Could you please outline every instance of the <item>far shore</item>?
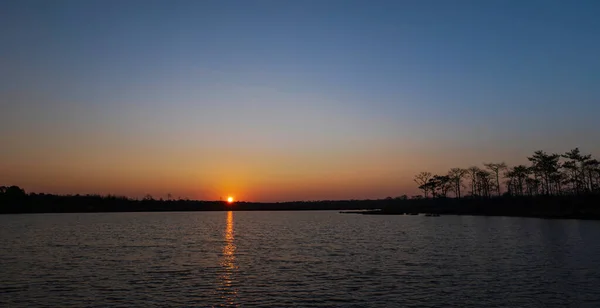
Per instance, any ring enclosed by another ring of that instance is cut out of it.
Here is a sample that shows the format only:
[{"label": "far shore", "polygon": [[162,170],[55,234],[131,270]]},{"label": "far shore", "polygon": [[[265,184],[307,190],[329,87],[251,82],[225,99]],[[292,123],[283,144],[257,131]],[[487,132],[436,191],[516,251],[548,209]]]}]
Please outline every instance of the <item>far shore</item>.
[{"label": "far shore", "polygon": [[460,213],[441,214],[437,213],[414,212],[410,213],[392,212],[388,213],[380,210],[365,210],[361,211],[343,211],[339,213],[346,214],[375,215],[411,215],[432,216],[437,217],[446,215],[459,216],[475,216],[498,217],[515,217],[530,218],[553,219],[567,219],[590,220],[600,220],[600,215],[589,215],[567,214],[536,213],[522,213],[518,214],[512,213],[493,213],[488,214],[475,212],[471,213],[468,212]]},{"label": "far shore", "polygon": [[0,194],[0,214],[45,213],[83,213],[106,212],[163,212],[186,211],[289,211],[312,210],[336,210],[345,213],[354,213],[366,215],[409,215],[428,214],[432,216],[445,215],[500,216],[549,218],[560,219],[585,219],[600,220],[600,193],[593,193],[570,195],[503,196],[499,197],[428,198],[389,198],[373,200],[341,200],[305,201],[273,203],[207,201],[179,200],[159,200],[148,198],[141,200],[129,199],[124,197],[89,195],[71,195],[65,196],[45,194],[28,193],[15,186]]}]

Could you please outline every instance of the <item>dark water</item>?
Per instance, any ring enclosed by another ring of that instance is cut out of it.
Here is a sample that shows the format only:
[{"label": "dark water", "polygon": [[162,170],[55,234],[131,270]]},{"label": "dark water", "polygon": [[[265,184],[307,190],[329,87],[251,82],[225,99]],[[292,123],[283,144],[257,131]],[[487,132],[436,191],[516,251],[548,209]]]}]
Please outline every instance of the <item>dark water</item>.
[{"label": "dark water", "polygon": [[600,307],[600,222],[590,221],[454,216],[434,217],[412,216],[368,216],[339,214],[335,212],[197,212],[193,213],[132,213],[9,215],[0,216],[0,307],[197,307],[234,305],[247,306],[432,307]]}]

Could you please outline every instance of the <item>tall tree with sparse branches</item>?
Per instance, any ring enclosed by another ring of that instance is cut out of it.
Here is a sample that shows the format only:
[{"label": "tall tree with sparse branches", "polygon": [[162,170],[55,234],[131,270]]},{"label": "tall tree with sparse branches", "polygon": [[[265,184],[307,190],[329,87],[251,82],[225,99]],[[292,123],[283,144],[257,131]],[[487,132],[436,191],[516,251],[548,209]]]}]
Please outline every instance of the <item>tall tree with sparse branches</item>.
[{"label": "tall tree with sparse branches", "polygon": [[472,166],[467,169],[466,169],[468,175],[471,180],[471,196],[475,196],[476,194],[477,174],[480,170],[480,168],[476,166]]},{"label": "tall tree with sparse branches", "polygon": [[448,173],[449,178],[452,183],[452,190],[454,191],[455,195],[457,198],[461,198],[461,194],[462,180],[467,173],[468,172],[466,169],[458,168],[452,168]]},{"label": "tall tree with sparse branches", "polygon": [[492,171],[495,176],[496,182],[496,191],[498,196],[502,195],[501,194],[500,182],[500,178],[499,176],[500,172],[506,169],[507,165],[503,162],[499,163],[484,163],[484,166],[490,170],[491,171]]}]

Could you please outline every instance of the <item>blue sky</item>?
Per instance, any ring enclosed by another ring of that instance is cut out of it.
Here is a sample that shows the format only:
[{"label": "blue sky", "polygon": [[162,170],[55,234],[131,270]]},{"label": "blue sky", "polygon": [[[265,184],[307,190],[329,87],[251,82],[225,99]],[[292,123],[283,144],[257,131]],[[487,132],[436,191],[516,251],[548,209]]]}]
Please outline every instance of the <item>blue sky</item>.
[{"label": "blue sky", "polygon": [[[234,189],[253,199],[326,198],[327,192],[312,193],[311,187],[331,187],[333,197],[373,197],[415,191],[410,179],[417,170],[443,171],[450,168],[489,161],[524,162],[525,156],[538,149],[563,152],[577,146],[586,152],[600,153],[600,56],[600,2],[594,1],[5,1],[0,4],[0,102],[0,138],[9,150],[1,153],[4,181],[18,183],[35,190],[106,192],[110,189],[133,196],[148,191],[160,195],[167,189],[207,199]],[[152,177],[173,180],[147,182]],[[65,178],[50,183],[45,178]],[[262,192],[266,185],[276,192]],[[278,189],[273,183],[288,183]],[[220,180],[221,172],[231,176]]]}]

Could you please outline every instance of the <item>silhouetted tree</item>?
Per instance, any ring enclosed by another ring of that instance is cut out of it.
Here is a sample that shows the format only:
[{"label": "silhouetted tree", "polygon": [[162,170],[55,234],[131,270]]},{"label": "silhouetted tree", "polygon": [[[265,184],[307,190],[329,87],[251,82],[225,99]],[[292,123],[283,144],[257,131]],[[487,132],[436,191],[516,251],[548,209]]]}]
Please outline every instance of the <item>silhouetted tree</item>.
[{"label": "silhouetted tree", "polygon": [[438,191],[437,196],[442,197],[447,197],[447,192],[451,189],[453,184],[451,181],[450,177],[447,175],[439,176],[441,175],[436,175],[430,180],[434,183],[432,184],[434,191]]},{"label": "silhouetted tree", "polygon": [[[432,193],[432,197],[435,198],[437,195],[437,182],[435,178],[430,178],[426,183],[418,187],[425,192],[430,192]],[[428,197],[426,194],[426,198]]]},{"label": "silhouetted tree", "polygon": [[582,155],[579,149],[577,147],[562,155],[562,157],[568,160],[562,166],[569,171],[570,181],[572,184],[572,189],[578,194],[586,190],[587,187],[586,182],[586,162],[591,159],[591,155]]},{"label": "silhouetted tree", "polygon": [[540,185],[541,181],[539,179],[535,178],[528,177],[526,180],[527,191],[530,196],[536,195],[539,194],[540,190]]},{"label": "silhouetted tree", "polygon": [[452,190],[454,191],[455,195],[457,198],[461,198],[461,194],[462,180],[467,173],[468,171],[464,169],[460,168],[453,168],[449,171],[448,175],[453,185],[452,186]]},{"label": "silhouetted tree", "polygon": [[414,181],[418,184],[419,189],[422,190],[425,197],[426,198],[428,197],[428,193],[430,190],[428,183],[432,175],[430,172],[421,172],[414,177]]},{"label": "silhouetted tree", "polygon": [[589,190],[591,191],[595,191],[596,190],[598,186],[597,184],[595,175],[600,167],[600,163],[598,160],[589,158],[584,162],[583,163],[583,169],[587,177],[587,181],[589,186]]},{"label": "silhouetted tree", "polygon": [[11,186],[9,187],[4,187],[4,195],[7,197],[12,198],[16,198],[25,197],[26,195],[25,190],[17,186]]},{"label": "silhouetted tree", "polygon": [[496,191],[498,196],[502,195],[501,194],[500,181],[499,175],[501,171],[506,169],[507,165],[503,162],[499,163],[485,163],[484,166],[490,170],[491,171],[492,171],[495,176],[496,182]]},{"label": "silhouetted tree", "polygon": [[535,174],[539,174],[542,179],[542,194],[552,194],[552,183],[553,175],[559,171],[559,160],[560,156],[557,154],[548,154],[542,150],[534,152],[534,156],[528,157],[528,161],[532,162],[532,169]]},{"label": "silhouetted tree", "polygon": [[478,195],[486,197],[490,197],[491,195],[492,182],[491,173],[487,171],[483,170],[479,170],[476,175],[476,186],[478,193]]},{"label": "silhouetted tree", "polygon": [[408,200],[408,196],[405,194],[402,195],[395,198],[397,200]]},{"label": "silhouetted tree", "polygon": [[594,191],[600,191],[600,161],[594,159],[592,163],[591,162],[592,167],[591,169],[592,177],[594,181]]},{"label": "silhouetted tree", "polygon": [[473,196],[477,195],[476,189],[477,179],[477,174],[480,170],[480,168],[475,166],[472,166],[467,169],[467,173],[471,180],[471,195]]},{"label": "silhouetted tree", "polygon": [[507,170],[505,175],[509,178],[512,185],[512,191],[511,189],[512,194],[524,195],[524,190],[530,171],[528,167],[523,165],[519,165]]},{"label": "silhouetted tree", "polygon": [[571,191],[576,194],[578,194],[582,192],[581,186],[582,187],[579,175],[579,170],[576,162],[574,161],[567,161],[562,164],[562,166],[565,171],[565,175],[567,176],[567,180],[571,185]]}]

